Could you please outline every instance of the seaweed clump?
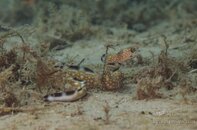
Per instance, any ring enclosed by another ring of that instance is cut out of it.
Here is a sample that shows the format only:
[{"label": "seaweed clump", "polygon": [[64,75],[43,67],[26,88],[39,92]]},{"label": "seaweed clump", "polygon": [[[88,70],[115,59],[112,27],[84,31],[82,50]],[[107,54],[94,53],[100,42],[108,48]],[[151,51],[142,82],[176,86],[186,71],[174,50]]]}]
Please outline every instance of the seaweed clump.
[{"label": "seaweed clump", "polygon": [[36,67],[36,85],[40,92],[45,89],[45,90],[48,89],[62,90],[64,86],[65,80],[65,76],[63,72],[61,71],[60,71],[54,67],[52,63],[49,62],[51,61],[46,62],[42,61],[44,60],[38,59]]},{"label": "seaweed clump", "polygon": [[[178,87],[178,82],[181,81],[184,76],[183,75],[187,73],[188,67],[188,66],[184,64],[184,63],[174,59],[169,56],[167,50],[168,52],[168,47],[169,47],[167,43],[165,43],[166,45],[166,49],[162,51],[161,52],[158,57],[157,63],[154,63],[153,66],[148,67],[141,70],[134,76],[134,80],[137,84],[136,93],[136,98],[139,100],[148,99],[161,98],[165,98],[169,96],[171,96],[174,94],[168,94],[161,90],[168,90],[166,91],[173,90],[177,85]],[[176,93],[175,91],[174,96]]]},{"label": "seaweed clump", "polygon": [[[39,100],[43,92],[49,91],[57,90],[64,86],[64,79],[60,77],[62,77],[63,72],[58,69],[54,67],[54,61],[47,58],[43,55],[41,57],[42,52],[38,49],[36,50],[28,44],[24,40],[20,33],[11,29],[7,29],[9,30],[0,36],[1,43],[0,58],[0,92],[1,90],[0,97],[0,105],[6,107],[16,107],[26,105],[34,102],[29,101],[31,100]],[[15,37],[15,36],[19,37],[22,42],[22,45],[19,41],[16,46],[12,48],[8,51],[5,45],[7,40],[11,37]]]}]

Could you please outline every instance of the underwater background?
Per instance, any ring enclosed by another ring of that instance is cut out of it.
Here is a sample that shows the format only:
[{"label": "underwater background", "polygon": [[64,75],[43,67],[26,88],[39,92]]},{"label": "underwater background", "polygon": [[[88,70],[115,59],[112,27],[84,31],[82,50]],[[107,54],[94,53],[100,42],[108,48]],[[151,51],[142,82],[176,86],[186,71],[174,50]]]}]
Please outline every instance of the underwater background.
[{"label": "underwater background", "polygon": [[174,129],[197,130],[197,84],[197,0],[0,0],[0,130],[83,130],[170,130]]},{"label": "underwater background", "polygon": [[[18,26],[28,24],[32,25],[41,26],[41,24],[52,26],[52,24],[58,23],[59,25],[64,27],[68,24],[73,24],[72,26],[78,26],[74,24],[81,24],[92,26],[99,25],[111,27],[124,27],[130,30],[134,30],[140,32],[144,31],[156,25],[165,21],[178,21],[196,18],[196,1],[192,0],[136,0],[113,0],[109,1],[105,0],[78,0],[74,1],[70,0],[33,0],[1,0],[1,12],[0,14],[2,23],[6,23],[10,26]],[[56,27],[57,30],[57,25],[53,25],[53,29]]]}]

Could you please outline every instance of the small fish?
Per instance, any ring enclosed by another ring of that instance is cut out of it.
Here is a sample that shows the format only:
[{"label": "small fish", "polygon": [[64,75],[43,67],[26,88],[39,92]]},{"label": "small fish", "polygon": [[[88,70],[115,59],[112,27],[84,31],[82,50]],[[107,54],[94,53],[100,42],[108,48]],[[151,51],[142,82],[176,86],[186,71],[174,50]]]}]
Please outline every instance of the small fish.
[{"label": "small fish", "polygon": [[85,82],[83,81],[77,81],[76,79],[76,83],[78,82],[80,83],[80,87],[76,89],[68,90],[67,90],[63,92],[55,93],[48,95],[47,95],[43,97],[44,99],[44,101],[48,101],[51,102],[55,101],[66,102],[70,102],[78,100],[85,96],[87,93],[87,91],[85,87],[83,86],[85,86]]}]

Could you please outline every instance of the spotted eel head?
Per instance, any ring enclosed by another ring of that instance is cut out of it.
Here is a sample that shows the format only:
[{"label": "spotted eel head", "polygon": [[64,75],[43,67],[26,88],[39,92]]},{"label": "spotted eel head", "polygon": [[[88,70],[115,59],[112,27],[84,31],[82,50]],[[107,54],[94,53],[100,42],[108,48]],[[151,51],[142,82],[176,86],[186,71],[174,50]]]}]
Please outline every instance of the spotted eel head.
[{"label": "spotted eel head", "polygon": [[127,60],[131,59],[132,58],[135,51],[136,51],[135,48],[130,48],[132,47],[128,48],[122,50],[116,54],[112,54],[107,57],[107,62],[108,64],[117,63],[121,63],[126,61]]}]

